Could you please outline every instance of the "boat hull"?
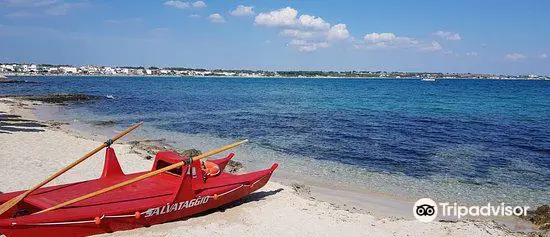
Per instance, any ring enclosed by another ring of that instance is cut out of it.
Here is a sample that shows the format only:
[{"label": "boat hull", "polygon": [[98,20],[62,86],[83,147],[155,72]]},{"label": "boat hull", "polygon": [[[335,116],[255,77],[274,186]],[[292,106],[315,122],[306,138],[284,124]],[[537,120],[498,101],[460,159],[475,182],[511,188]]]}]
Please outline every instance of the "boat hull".
[{"label": "boat hull", "polygon": [[[8,237],[28,237],[32,236],[53,237],[70,237],[87,236],[106,233],[111,233],[117,231],[129,230],[144,227],[148,227],[154,225],[176,220],[182,220],[196,214],[225,205],[245,197],[256,190],[264,186],[270,178],[268,176],[253,186],[243,186],[223,197],[213,201],[212,197],[202,206],[165,213],[160,211],[158,215],[154,215],[146,217],[147,213],[138,219],[130,213],[128,217],[120,217],[104,216],[97,224],[92,216],[88,219],[59,222],[18,224],[8,227],[4,226],[0,228],[0,232]],[[140,213],[146,213],[147,210],[141,210]],[[81,221],[86,223],[69,223]],[[163,206],[158,206],[162,209]]]},{"label": "boat hull", "polygon": [[[8,237],[44,236],[43,237],[87,236],[145,227],[176,220],[181,220],[202,212],[214,209],[245,197],[262,187],[267,183],[273,172],[277,167],[276,163],[269,169],[241,175],[235,175],[222,172],[219,176],[210,178],[198,177],[193,177],[190,173],[177,178],[168,174],[158,179],[178,179],[181,186],[171,193],[152,194],[144,198],[139,198],[110,201],[109,199],[90,200],[80,205],[38,214],[25,215],[13,218],[4,216],[0,219],[0,232]],[[77,189],[79,185],[86,185],[86,182],[56,187],[45,188],[36,192],[35,197],[56,191],[67,189]],[[0,202],[5,201],[21,192],[0,195]],[[222,169],[232,156],[216,161]],[[32,204],[32,195],[26,202]],[[20,206],[14,208],[21,209],[24,207]],[[116,198],[116,194],[110,194]]]}]

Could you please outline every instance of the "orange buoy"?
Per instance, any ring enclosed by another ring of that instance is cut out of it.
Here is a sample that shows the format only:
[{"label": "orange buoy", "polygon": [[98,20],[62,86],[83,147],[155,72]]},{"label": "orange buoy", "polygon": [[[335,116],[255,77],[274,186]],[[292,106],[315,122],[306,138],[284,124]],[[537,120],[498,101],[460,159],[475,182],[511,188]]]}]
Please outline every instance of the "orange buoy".
[{"label": "orange buoy", "polygon": [[206,174],[208,176],[215,176],[219,174],[220,174],[221,171],[219,167],[216,163],[209,161],[204,161],[202,164],[203,168],[202,169]]},{"label": "orange buoy", "polygon": [[217,200],[218,199],[218,195],[216,194],[214,194],[213,197],[214,200]]},{"label": "orange buoy", "polygon": [[137,211],[135,213],[135,219],[139,219],[141,215],[141,213]]},{"label": "orange buoy", "polygon": [[95,217],[94,219],[94,223],[97,225],[99,225],[101,222],[101,218],[99,217]]}]

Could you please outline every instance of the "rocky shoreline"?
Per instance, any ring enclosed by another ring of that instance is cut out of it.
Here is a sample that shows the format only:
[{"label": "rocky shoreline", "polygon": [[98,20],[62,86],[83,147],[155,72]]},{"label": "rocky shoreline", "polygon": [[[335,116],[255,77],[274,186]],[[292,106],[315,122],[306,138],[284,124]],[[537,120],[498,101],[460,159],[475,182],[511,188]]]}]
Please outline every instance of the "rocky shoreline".
[{"label": "rocky shoreline", "polygon": [[37,95],[1,95],[0,98],[12,98],[21,100],[34,101],[62,105],[66,105],[67,103],[82,102],[102,99],[103,97],[99,96],[82,94],[77,93],[75,94],[66,94],[58,93],[60,94]]},{"label": "rocky shoreline", "polygon": [[[6,114],[0,111],[0,133],[25,131],[28,132],[40,132],[45,130],[41,129],[47,127],[61,129],[61,125],[69,125],[59,121],[54,121],[40,122],[36,120],[23,119],[22,116]],[[126,143],[131,145],[131,151],[139,155],[148,160],[152,159],[159,151],[173,151],[179,154],[183,157],[191,157],[203,154],[200,150],[192,148],[185,150],[180,150],[165,143],[164,140],[147,140],[136,140]],[[46,103],[60,105],[66,105],[70,103],[91,101],[100,99],[103,97],[83,94],[50,94],[48,95],[2,95],[0,98],[10,98],[22,101],[29,101]],[[236,173],[243,168],[242,163],[231,160],[228,164],[229,172]],[[92,122],[94,126],[116,126],[116,121],[97,121]],[[19,107],[25,104],[20,102]],[[14,126],[17,128],[9,128]]]}]

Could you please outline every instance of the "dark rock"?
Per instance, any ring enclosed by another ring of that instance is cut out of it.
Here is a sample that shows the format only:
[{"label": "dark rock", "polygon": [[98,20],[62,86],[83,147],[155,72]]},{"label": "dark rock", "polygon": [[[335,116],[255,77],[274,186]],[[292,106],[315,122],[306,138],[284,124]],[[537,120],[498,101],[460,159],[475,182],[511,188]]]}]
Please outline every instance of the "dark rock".
[{"label": "dark rock", "polygon": [[12,84],[27,83],[26,81],[16,80],[12,80],[4,79],[0,78],[0,83],[3,84],[8,84],[8,83]]},{"label": "dark rock", "polygon": [[227,172],[232,173],[238,173],[244,167],[242,163],[236,161],[230,160],[228,163],[226,168]]},{"label": "dark rock", "polygon": [[538,227],[539,229],[544,230],[550,230],[550,206],[548,205],[543,205],[534,210],[530,210],[524,218],[530,221]]},{"label": "dark rock", "polygon": [[305,196],[310,196],[311,192],[310,188],[307,186],[303,184],[296,183],[292,183],[291,186],[292,188],[297,194]]},{"label": "dark rock", "polygon": [[47,124],[51,127],[59,129],[63,125],[69,125],[69,123],[65,122],[56,121],[52,120],[48,121],[46,121],[46,125]]},{"label": "dark rock", "polygon": [[18,96],[20,95],[14,96],[3,96],[6,97],[13,97],[28,100],[35,101],[39,101],[47,103],[60,104],[64,104],[70,102],[80,102],[100,99],[103,97],[98,96],[82,94],[52,94],[48,95],[26,95]]},{"label": "dark rock", "polygon": [[177,153],[181,155],[179,156],[186,157],[192,157],[197,156],[203,153],[199,150],[195,149],[187,149],[189,150],[185,150],[181,152],[179,152]]},{"label": "dark rock", "polygon": [[170,149],[168,147],[163,145],[162,142],[165,140],[142,140],[140,141],[132,141],[128,143],[131,145],[131,151],[142,156],[143,157],[151,156],[155,156],[156,154],[157,153],[161,151],[166,151]]},{"label": "dark rock", "polygon": [[117,123],[115,121],[109,120],[107,121],[99,121],[93,122],[93,125],[98,126],[113,126]]}]

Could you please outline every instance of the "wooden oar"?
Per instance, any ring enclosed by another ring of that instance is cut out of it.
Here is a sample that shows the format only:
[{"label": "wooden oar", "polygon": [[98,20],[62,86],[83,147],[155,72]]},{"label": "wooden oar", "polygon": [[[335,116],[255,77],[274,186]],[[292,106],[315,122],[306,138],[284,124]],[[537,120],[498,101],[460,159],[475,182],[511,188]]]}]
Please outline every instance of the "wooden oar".
[{"label": "wooden oar", "polygon": [[51,181],[67,171],[80,163],[106,147],[109,146],[117,140],[143,124],[143,121],[134,125],[113,138],[108,140],[100,146],[85,155],[71,164],[67,166],[32,188],[18,196],[6,202],[0,206],[0,215],[7,211],[13,207],[31,193],[37,189],[38,189]]},{"label": "wooden oar", "polygon": [[191,163],[194,161],[216,154],[240,145],[248,141],[249,140],[243,140],[238,142],[216,149],[181,162],[176,163],[158,170],[153,171],[131,179],[117,184],[97,191],[93,192],[71,200],[62,203],[35,213],[34,214],[44,213],[45,212],[61,208],[99,195],[108,192],[125,186],[162,173]]}]

